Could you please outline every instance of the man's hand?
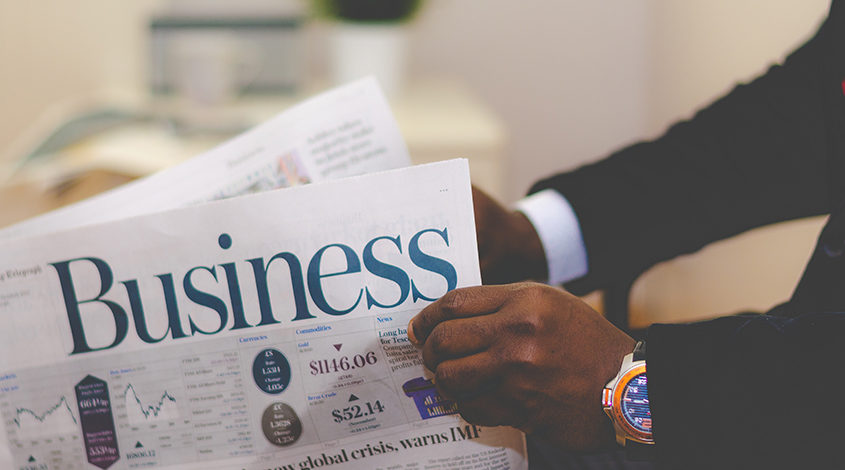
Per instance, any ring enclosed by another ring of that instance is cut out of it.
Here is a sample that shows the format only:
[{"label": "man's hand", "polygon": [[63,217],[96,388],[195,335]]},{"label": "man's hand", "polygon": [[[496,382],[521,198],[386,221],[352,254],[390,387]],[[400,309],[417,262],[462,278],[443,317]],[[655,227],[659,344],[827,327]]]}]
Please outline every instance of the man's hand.
[{"label": "man's hand", "polygon": [[473,187],[473,198],[481,271],[484,284],[499,284],[527,280],[545,280],[548,275],[547,263],[541,242],[531,222],[520,212],[507,210],[479,189]]},{"label": "man's hand", "polygon": [[613,326],[586,304],[561,289],[533,283],[473,287],[453,290],[421,311],[409,324],[410,341],[422,347],[425,366],[435,373],[435,384],[443,396],[457,401],[460,413],[469,422],[481,425],[510,425],[572,450],[593,450],[614,441],[612,428],[601,407],[601,391],[605,384],[618,373],[624,355],[633,351],[635,341]]}]

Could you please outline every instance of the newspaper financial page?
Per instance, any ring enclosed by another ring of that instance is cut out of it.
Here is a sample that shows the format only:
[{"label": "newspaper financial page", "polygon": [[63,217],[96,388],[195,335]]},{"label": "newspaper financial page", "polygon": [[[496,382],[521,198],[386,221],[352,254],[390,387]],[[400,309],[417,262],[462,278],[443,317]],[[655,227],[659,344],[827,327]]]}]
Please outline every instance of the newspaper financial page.
[{"label": "newspaper financial page", "polygon": [[14,469],[96,469],[174,468],[185,469],[527,469],[524,435],[512,428],[481,428],[460,420],[455,404],[438,395],[415,347],[408,342],[406,327],[413,314],[451,289],[480,283],[467,161],[456,160],[229,199],[4,243],[0,248],[0,409],[2,420],[2,448]]},{"label": "newspaper financial page", "polygon": [[274,118],[205,153],[172,168],[89,199],[0,230],[0,240],[31,236],[68,228],[153,212],[282,187],[288,187],[411,165],[407,149],[386,100],[374,78],[366,78],[321,94],[293,107]]}]

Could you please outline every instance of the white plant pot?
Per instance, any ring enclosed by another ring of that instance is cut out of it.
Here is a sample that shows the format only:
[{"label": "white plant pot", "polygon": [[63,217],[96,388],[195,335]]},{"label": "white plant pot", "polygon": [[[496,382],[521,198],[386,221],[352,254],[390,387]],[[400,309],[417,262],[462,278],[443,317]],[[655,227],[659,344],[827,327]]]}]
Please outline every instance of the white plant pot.
[{"label": "white plant pot", "polygon": [[386,96],[396,96],[401,90],[404,80],[406,61],[407,36],[404,24],[379,24],[336,22],[332,31],[330,44],[331,52],[331,73],[335,84],[343,84],[373,74],[379,81]]}]

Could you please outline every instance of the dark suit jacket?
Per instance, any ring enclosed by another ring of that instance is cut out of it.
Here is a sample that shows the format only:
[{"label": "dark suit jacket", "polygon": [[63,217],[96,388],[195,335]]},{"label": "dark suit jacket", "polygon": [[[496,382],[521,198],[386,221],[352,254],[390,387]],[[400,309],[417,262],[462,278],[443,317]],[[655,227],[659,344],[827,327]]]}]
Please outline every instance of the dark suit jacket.
[{"label": "dark suit jacket", "polygon": [[654,264],[755,227],[789,219],[831,213],[814,254],[790,302],[765,315],[727,317],[691,325],[653,325],[648,332],[648,378],[658,459],[667,468],[845,468],[845,263],[845,0],[833,0],[829,17],[813,39],[754,82],[740,86],[687,121],[674,126],[661,138],[626,148],[597,163],[537,183],[531,192],[553,187],[569,200],[578,216],[588,253],[589,274],[567,286],[579,294],[636,276]]}]

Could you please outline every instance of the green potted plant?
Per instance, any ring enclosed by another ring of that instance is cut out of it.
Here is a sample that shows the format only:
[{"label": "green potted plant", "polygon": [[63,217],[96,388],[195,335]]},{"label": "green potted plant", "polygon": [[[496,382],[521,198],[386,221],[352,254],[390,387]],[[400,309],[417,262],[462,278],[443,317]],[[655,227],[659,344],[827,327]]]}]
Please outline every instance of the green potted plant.
[{"label": "green potted plant", "polygon": [[344,21],[367,23],[387,23],[408,22],[414,15],[422,4],[421,0],[314,0],[315,10],[319,15]]},{"label": "green potted plant", "polygon": [[369,75],[375,75],[387,95],[391,96],[399,93],[403,84],[406,63],[407,37],[407,24],[411,21],[422,4],[422,0],[313,0],[314,9],[318,16],[332,21],[330,61],[332,77],[335,83],[340,84]]}]

